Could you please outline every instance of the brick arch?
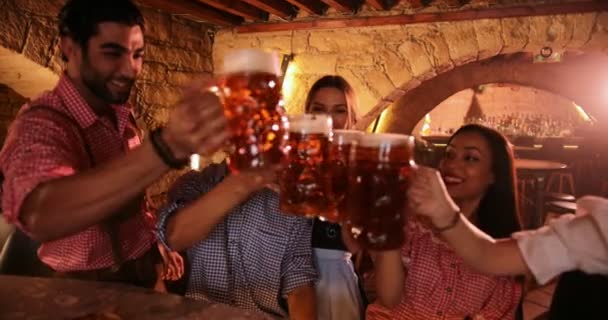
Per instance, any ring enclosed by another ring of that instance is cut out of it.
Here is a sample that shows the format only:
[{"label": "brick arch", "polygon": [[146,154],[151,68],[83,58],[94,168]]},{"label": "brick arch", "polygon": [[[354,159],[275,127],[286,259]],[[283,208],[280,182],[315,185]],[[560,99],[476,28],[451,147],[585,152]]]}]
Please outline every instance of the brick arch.
[{"label": "brick arch", "polygon": [[[608,56],[600,53],[582,53],[566,52],[562,63],[546,64],[536,64],[532,62],[532,55],[525,53],[499,55],[488,59],[467,63],[422,81],[415,79],[409,81],[400,88],[401,93],[384,115],[379,131],[392,132],[411,133],[418,121],[439,104],[453,94],[465,89],[488,83],[509,83],[541,89],[558,94],[574,101],[583,106],[600,121],[608,121],[608,112],[604,106],[608,104]],[[360,128],[366,128],[391,102],[387,102],[384,107],[377,106],[362,118],[359,124]]]}]

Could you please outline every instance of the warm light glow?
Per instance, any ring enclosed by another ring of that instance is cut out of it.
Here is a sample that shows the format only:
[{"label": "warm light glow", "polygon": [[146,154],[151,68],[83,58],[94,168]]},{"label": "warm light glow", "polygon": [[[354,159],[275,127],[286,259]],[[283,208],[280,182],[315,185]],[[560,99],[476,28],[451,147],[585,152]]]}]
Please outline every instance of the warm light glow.
[{"label": "warm light glow", "polygon": [[582,107],[573,102],[575,109],[584,122],[590,122],[592,121],[590,117]]},{"label": "warm light glow", "polygon": [[420,130],[420,135],[423,136],[427,136],[431,134],[431,118],[429,113],[427,113],[424,118],[424,121],[422,126]]},{"label": "warm light glow", "polygon": [[283,100],[285,101],[287,106],[291,106],[290,102],[291,102],[294,96],[295,92],[297,88],[296,80],[296,76],[300,71],[294,60],[289,65],[285,73],[282,86]]},{"label": "warm light glow", "polygon": [[197,171],[200,170],[200,156],[197,154],[193,154],[190,158],[190,168]]}]

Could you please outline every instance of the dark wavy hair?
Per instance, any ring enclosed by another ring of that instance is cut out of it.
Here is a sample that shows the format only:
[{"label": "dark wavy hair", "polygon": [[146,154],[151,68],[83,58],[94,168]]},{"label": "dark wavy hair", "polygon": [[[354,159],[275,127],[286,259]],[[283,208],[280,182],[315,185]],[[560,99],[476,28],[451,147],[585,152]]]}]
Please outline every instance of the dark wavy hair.
[{"label": "dark wavy hair", "polygon": [[[58,16],[59,24],[59,33],[62,37],[66,35],[80,45],[85,53],[87,49],[89,39],[98,33],[98,24],[105,22],[113,22],[122,23],[129,26],[139,25],[144,31],[145,25],[143,15],[135,4],[129,0],[68,0],[62,8]],[[62,60],[67,61],[67,59],[64,55]]]},{"label": "dark wavy hair", "polygon": [[316,81],[310,89],[305,102],[305,112],[309,112],[311,107],[312,100],[314,96],[320,89],[327,88],[334,88],[343,92],[346,98],[348,113],[348,120],[345,128],[352,128],[355,126],[357,119],[356,111],[358,106],[357,98],[354,90],[350,84],[342,77],[337,75],[326,75]]},{"label": "dark wavy hair", "polygon": [[453,138],[462,133],[476,133],[483,137],[489,145],[492,156],[492,171],[494,175],[494,183],[489,186],[479,205],[476,215],[477,219],[477,227],[494,238],[501,238],[508,237],[514,232],[521,230],[520,218],[518,207],[517,180],[514,165],[514,157],[512,148],[507,138],[497,131],[487,127],[475,124],[470,124],[462,127],[455,132],[448,141],[448,145]]}]

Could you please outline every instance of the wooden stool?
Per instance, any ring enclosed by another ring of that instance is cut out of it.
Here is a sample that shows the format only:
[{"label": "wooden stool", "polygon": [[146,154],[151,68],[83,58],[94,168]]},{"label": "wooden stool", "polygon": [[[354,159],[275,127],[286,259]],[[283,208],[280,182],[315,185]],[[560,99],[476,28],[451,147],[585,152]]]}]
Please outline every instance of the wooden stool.
[{"label": "wooden stool", "polygon": [[[545,190],[547,192],[555,191],[559,193],[563,193],[576,194],[575,190],[573,174],[569,171],[562,171],[560,172],[555,172],[551,174],[548,180]],[[557,190],[552,188],[557,181]],[[566,191],[566,187],[570,188]]]},{"label": "wooden stool", "polygon": [[548,211],[553,212],[559,214],[575,213],[577,208],[577,207],[576,203],[564,201],[551,201],[546,204],[546,206]]}]

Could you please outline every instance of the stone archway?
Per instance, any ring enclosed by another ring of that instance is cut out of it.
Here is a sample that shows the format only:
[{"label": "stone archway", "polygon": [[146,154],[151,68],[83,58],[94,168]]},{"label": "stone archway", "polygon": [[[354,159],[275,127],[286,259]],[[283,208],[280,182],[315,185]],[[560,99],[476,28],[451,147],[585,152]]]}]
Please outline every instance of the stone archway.
[{"label": "stone archway", "polygon": [[[564,55],[564,62],[552,64],[534,64],[530,54],[519,53],[508,55],[501,55],[488,59],[469,63],[445,72],[424,81],[412,80],[403,87],[411,87],[405,91],[386,112],[378,131],[410,133],[418,122],[423,117],[440,103],[455,93],[465,89],[488,83],[509,83],[541,89],[559,94],[582,105],[600,121],[608,121],[608,112],[604,107],[608,102],[608,56],[597,53],[584,54],[580,53],[568,53]],[[369,112],[360,125],[364,129],[377,115]],[[378,114],[383,110],[375,110]]]}]

